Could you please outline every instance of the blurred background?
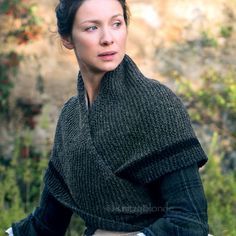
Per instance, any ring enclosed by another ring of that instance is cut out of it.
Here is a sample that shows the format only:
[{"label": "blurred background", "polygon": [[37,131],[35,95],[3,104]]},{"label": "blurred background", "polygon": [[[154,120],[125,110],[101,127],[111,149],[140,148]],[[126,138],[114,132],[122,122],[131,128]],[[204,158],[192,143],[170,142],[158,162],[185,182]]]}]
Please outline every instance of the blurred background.
[{"label": "blurred background", "polygon": [[[192,119],[193,125],[199,139],[209,158],[208,164],[200,170],[208,202],[208,208],[210,232],[216,236],[236,236],[236,230],[236,80],[236,0],[132,0],[128,0],[132,16],[129,28],[129,35],[127,53],[133,58],[145,75],[158,80],[168,86],[181,97]],[[61,107],[68,98],[76,93],[76,83],[78,68],[73,52],[67,50],[62,47],[57,31],[54,10],[58,0],[0,0],[0,230],[0,235],[4,235],[3,230],[28,214],[37,206],[43,185],[43,176],[50,155],[56,124]],[[66,236],[74,236],[81,235],[84,227],[83,221],[74,215]]]}]

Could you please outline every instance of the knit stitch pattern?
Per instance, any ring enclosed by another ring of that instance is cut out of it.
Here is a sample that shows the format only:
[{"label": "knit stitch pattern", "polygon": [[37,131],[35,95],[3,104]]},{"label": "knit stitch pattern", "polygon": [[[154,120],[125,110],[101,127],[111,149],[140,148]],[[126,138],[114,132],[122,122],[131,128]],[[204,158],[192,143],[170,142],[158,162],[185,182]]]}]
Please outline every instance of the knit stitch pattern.
[{"label": "knit stitch pattern", "polygon": [[159,82],[145,77],[130,58],[126,55],[120,65],[113,71],[106,73],[102,80],[98,96],[90,108],[86,107],[84,82],[80,73],[78,79],[78,95],[72,98],[64,105],[59,118],[56,131],[54,145],[48,168],[45,177],[45,183],[51,194],[60,202],[71,209],[85,220],[86,224],[100,229],[120,231],[137,231],[149,225],[156,220],[157,214],[153,209],[157,207],[147,190],[147,185],[168,173],[197,163],[199,167],[205,164],[207,158],[194,132],[188,115],[180,99],[168,88]]}]

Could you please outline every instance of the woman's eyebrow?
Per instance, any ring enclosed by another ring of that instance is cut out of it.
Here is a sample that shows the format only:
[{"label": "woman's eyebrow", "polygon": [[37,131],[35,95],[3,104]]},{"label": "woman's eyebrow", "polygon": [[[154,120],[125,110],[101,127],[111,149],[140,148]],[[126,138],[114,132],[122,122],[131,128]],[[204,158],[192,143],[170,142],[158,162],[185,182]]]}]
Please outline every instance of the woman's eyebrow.
[{"label": "woman's eyebrow", "polygon": [[[92,19],[88,19],[83,21],[79,24],[90,23],[100,23],[101,21],[102,20]],[[122,16],[123,18],[123,14],[117,14],[115,15],[114,15],[110,18],[112,19],[117,18],[115,17]]]}]

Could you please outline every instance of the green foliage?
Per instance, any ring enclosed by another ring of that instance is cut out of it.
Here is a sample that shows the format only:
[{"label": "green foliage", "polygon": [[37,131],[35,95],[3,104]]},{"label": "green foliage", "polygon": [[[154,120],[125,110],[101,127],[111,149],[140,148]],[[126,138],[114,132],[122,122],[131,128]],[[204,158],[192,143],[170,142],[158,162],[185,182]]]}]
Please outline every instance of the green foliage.
[{"label": "green foliage", "polygon": [[175,75],[176,80],[178,88],[178,92],[181,97],[189,103],[189,112],[193,121],[201,124],[205,124],[214,125],[215,129],[223,135],[230,136],[234,141],[236,137],[236,126],[234,121],[236,117],[236,75],[235,71],[229,69],[227,73],[222,73],[212,69],[208,69],[199,79],[201,81],[201,85],[196,89],[194,84],[189,81],[185,78],[178,75]]},{"label": "green foliage", "polygon": [[83,220],[79,217],[75,215],[73,215],[68,229],[67,232],[66,236],[79,236],[83,235],[83,233],[85,229],[85,225]]},{"label": "green foliage", "polygon": [[10,226],[12,222],[17,221],[25,217],[29,213],[36,207],[38,203],[41,190],[42,180],[43,173],[47,165],[48,160],[47,156],[45,156],[40,153],[36,152],[34,147],[32,143],[32,135],[31,130],[24,130],[17,135],[13,145],[12,160],[7,160],[2,157],[0,164],[0,190],[1,188],[0,197],[0,216],[1,228],[6,228]]},{"label": "green foliage", "polygon": [[9,53],[0,53],[0,114],[6,114],[8,111],[9,107],[8,103],[8,99],[10,95],[11,90],[13,87],[13,83],[11,79],[11,78],[15,76],[18,68],[21,57],[16,53],[15,52],[11,52]]},{"label": "green foliage", "polygon": [[218,46],[218,42],[217,41],[214,37],[210,35],[211,34],[205,31],[203,31],[202,34],[202,46],[205,47],[212,47],[216,48]]},{"label": "green foliage", "polygon": [[3,229],[9,227],[14,220],[24,217],[24,210],[23,210],[21,201],[19,188],[17,184],[15,168],[11,165],[9,166],[5,166],[1,164],[0,165],[0,190],[1,188],[0,195],[0,215],[1,229]]},{"label": "green foliage", "polygon": [[203,85],[204,89],[201,89],[197,94],[197,95],[202,103],[203,106],[207,106],[210,110],[211,112],[215,112],[218,110],[225,112],[232,115],[236,114],[236,83],[235,85],[236,79],[236,75],[235,71],[229,71],[225,74],[221,74],[221,73],[214,70],[209,70],[205,73],[204,73],[201,79],[203,81]]},{"label": "green foliage", "polygon": [[222,26],[220,30],[220,33],[222,37],[226,38],[230,38],[232,34],[233,30],[233,26],[229,25],[230,26]]},{"label": "green foliage", "polygon": [[236,176],[234,172],[222,173],[220,161],[222,157],[223,153],[220,153],[219,149],[220,145],[220,140],[217,133],[214,133],[211,144],[208,151],[209,162],[204,168],[202,175],[202,178],[208,203],[208,208],[209,224],[212,234],[216,236],[236,236],[236,227],[235,229],[236,221],[236,217],[235,219],[236,211]]}]

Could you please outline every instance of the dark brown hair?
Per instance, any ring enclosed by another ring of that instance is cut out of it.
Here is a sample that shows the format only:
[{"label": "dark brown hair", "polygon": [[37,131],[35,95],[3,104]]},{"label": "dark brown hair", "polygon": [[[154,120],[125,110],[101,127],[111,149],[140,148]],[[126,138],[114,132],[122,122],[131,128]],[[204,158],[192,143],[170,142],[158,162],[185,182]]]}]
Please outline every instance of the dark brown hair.
[{"label": "dark brown hair", "polygon": [[[74,20],[76,13],[79,8],[83,3],[83,2],[87,0],[60,0],[60,2],[57,6],[55,10],[57,19],[58,33],[59,33],[61,37],[66,37],[71,36]],[[126,3],[126,0],[116,0],[119,1],[123,9],[124,18],[126,25],[128,25],[130,16],[130,13],[128,7]]]}]

